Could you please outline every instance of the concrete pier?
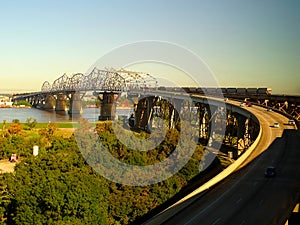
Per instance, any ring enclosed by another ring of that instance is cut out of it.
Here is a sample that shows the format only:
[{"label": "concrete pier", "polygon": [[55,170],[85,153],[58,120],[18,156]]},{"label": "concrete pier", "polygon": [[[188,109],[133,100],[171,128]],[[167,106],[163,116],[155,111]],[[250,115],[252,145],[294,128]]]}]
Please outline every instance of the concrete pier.
[{"label": "concrete pier", "polygon": [[71,92],[70,103],[68,114],[73,115],[78,115],[82,114],[82,102],[81,98],[80,93],[76,92],[72,93]]},{"label": "concrete pier", "polygon": [[63,93],[59,93],[58,95],[57,93],[57,97],[55,111],[58,112],[65,112],[67,108],[66,103],[66,97]]},{"label": "concrete pier", "polygon": [[115,94],[113,93],[103,93],[98,97],[100,100],[101,105],[100,112],[99,120],[101,121],[110,120],[114,120],[116,116],[116,108],[115,99]]},{"label": "concrete pier", "polygon": [[49,94],[48,93],[45,99],[45,103],[42,108],[46,110],[53,110],[55,107],[55,99],[53,95]]},{"label": "concrete pier", "polygon": [[181,109],[183,102],[183,100],[179,99],[172,99],[172,104],[170,104],[170,109],[169,107],[170,112],[169,113],[170,116],[169,121],[169,127],[171,128],[175,128],[178,124],[180,121],[179,113]]},{"label": "concrete pier", "polygon": [[152,97],[148,97],[142,98],[140,99],[135,107],[135,128],[143,130],[148,131],[152,128],[151,127],[150,121],[152,116],[153,111],[154,95],[153,97],[151,96]]}]

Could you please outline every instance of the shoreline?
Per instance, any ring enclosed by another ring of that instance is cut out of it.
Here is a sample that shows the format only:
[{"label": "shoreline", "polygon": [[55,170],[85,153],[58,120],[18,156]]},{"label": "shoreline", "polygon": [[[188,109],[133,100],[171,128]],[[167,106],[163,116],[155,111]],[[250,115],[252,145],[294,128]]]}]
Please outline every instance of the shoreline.
[{"label": "shoreline", "polygon": [[[43,110],[42,108],[38,108],[30,106],[1,106],[0,104],[0,109],[11,108],[15,108],[13,109],[20,108],[20,109],[29,108]],[[117,106],[116,109],[134,109],[133,105],[132,107],[128,106],[127,106]],[[99,109],[102,107],[83,107],[83,109],[88,109],[95,108]],[[66,110],[66,111],[67,112],[69,109]],[[55,110],[54,108],[53,110]]]}]

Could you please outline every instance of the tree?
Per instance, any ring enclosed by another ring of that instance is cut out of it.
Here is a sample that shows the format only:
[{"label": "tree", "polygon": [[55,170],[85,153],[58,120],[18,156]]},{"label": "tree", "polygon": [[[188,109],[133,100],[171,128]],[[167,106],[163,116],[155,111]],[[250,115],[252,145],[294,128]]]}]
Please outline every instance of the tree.
[{"label": "tree", "polygon": [[2,136],[4,136],[6,129],[6,120],[3,120],[2,132]]},{"label": "tree", "polygon": [[[81,156],[72,144],[72,139],[68,143],[67,139],[64,143],[64,151],[56,150],[51,151],[47,154],[41,155],[38,157],[29,157],[17,165],[14,174],[7,174],[6,185],[6,193],[10,193],[10,197],[9,205],[4,205],[5,209],[5,215],[7,215],[7,224],[21,225],[26,224],[92,224],[96,225],[100,224],[104,225],[108,225],[108,188],[106,184],[106,180],[91,171]],[[0,207],[0,212],[3,211]]]},{"label": "tree", "polygon": [[22,100],[17,102],[16,103],[15,101],[13,105],[18,106],[23,105],[29,107],[31,107],[31,104],[29,102]]},{"label": "tree", "polygon": [[26,119],[26,124],[29,128],[31,131],[34,127],[35,129],[35,127],[37,124],[37,120],[30,117]]},{"label": "tree", "polygon": [[12,123],[16,123],[19,124],[20,122],[20,120],[18,119],[14,119],[13,118]]},{"label": "tree", "polygon": [[10,124],[10,125],[8,129],[8,133],[11,135],[15,136],[19,134],[20,134],[20,133],[23,129],[23,125],[18,123],[14,123]]},{"label": "tree", "polygon": [[52,122],[48,124],[46,128],[43,128],[39,130],[39,133],[43,138],[47,139],[44,141],[47,142],[47,145],[50,146],[52,141],[53,141],[54,135],[55,133],[58,129],[58,125],[59,124],[55,123]]}]

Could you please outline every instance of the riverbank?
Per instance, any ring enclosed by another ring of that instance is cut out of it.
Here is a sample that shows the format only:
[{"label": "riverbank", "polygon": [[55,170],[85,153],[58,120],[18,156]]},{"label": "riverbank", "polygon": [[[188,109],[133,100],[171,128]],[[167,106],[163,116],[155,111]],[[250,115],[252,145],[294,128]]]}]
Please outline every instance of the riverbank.
[{"label": "riverbank", "polygon": [[2,105],[4,104],[0,105],[0,109],[3,108],[33,108],[31,106],[19,105],[16,106],[12,105]]}]

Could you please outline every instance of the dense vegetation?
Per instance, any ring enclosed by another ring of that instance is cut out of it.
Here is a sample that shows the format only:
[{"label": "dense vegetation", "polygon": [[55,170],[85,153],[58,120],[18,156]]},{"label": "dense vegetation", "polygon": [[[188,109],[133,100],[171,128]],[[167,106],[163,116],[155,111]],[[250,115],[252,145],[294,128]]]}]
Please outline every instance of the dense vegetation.
[{"label": "dense vegetation", "polygon": [[22,106],[31,107],[31,105],[28,101],[22,100],[17,102],[16,102],[12,105],[17,106]]},{"label": "dense vegetation", "polygon": [[[33,224],[111,224],[120,225],[128,224],[152,210],[176,194],[195,176],[199,173],[199,162],[203,153],[203,146],[198,146],[192,158],[185,167],[176,174],[168,179],[153,185],[134,187],[115,183],[105,179],[95,172],[85,161],[80,152],[74,135],[67,137],[58,134],[58,125],[50,122],[47,127],[40,129],[35,129],[28,124],[26,129],[20,123],[12,123],[8,126],[4,126],[0,139],[0,159],[7,159],[11,153],[17,153],[21,159],[15,168],[15,173],[0,174],[0,224],[20,225]],[[120,143],[111,131],[111,123],[98,123],[96,129],[103,143],[110,146],[110,152],[119,159],[131,164],[140,165],[156,162],[168,156],[178,142],[178,131],[173,129],[167,130],[167,137],[155,151],[148,154],[142,153],[138,154]],[[84,136],[91,127],[84,119],[78,131],[78,135]],[[37,157],[32,156],[32,145],[38,145],[40,150]],[[147,138],[147,134],[143,133],[134,134],[140,139]],[[35,122],[29,119],[28,123]]]}]

